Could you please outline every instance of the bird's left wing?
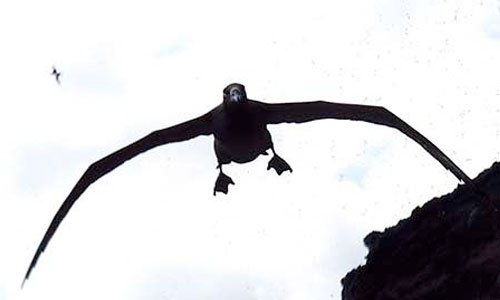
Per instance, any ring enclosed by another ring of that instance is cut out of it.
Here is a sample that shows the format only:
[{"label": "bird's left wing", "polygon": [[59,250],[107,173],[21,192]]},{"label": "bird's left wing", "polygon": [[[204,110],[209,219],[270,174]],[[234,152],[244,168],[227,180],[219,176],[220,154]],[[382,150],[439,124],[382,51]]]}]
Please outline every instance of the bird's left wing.
[{"label": "bird's left wing", "polygon": [[336,119],[362,121],[391,127],[400,131],[423,147],[426,151],[442,164],[447,169],[453,173],[459,180],[472,185],[472,180],[447,156],[441,150],[425,137],[401,119],[384,107],[352,104],[326,102],[324,101],[270,104],[255,101],[261,107],[262,117],[267,124],[288,123],[301,123],[321,119]]},{"label": "bird's left wing", "polygon": [[161,130],[155,131],[131,144],[122,148],[111,154],[91,164],[73,188],[53,218],[41,242],[38,247],[26,273],[22,284],[29,278],[30,274],[41,254],[44,250],[60,224],[72,206],[80,196],[91,184],[123,163],[139,154],[158,146],[174,142],[184,141],[202,135],[209,135],[213,133],[212,124],[212,114],[211,112],[186,122]]}]

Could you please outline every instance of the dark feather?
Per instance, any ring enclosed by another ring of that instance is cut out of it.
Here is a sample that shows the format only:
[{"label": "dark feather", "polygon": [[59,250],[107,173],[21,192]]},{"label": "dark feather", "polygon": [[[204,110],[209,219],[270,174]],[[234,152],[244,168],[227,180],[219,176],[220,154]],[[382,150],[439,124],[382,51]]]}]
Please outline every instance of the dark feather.
[{"label": "dark feather", "polygon": [[71,191],[57,212],[50,224],[42,240],[37,249],[23,280],[23,284],[29,277],[41,254],[44,250],[60,224],[78,198],[90,185],[103,176],[122,164],[126,161],[144,152],[161,145],[188,140],[201,135],[212,135],[211,114],[207,113],[201,117],[164,129],[153,132],[141,139],[103,158],[89,166],[89,167]]},{"label": "dark feather", "polygon": [[335,119],[361,121],[392,127],[400,131],[423,147],[426,151],[441,163],[445,168],[449,170],[460,180],[470,185],[473,181],[447,156],[436,146],[425,137],[405,122],[384,107],[352,104],[336,103],[321,101],[315,102],[286,103],[274,104],[269,104],[258,102],[262,107],[264,113],[263,117],[267,124],[288,123],[300,123],[323,119]]}]

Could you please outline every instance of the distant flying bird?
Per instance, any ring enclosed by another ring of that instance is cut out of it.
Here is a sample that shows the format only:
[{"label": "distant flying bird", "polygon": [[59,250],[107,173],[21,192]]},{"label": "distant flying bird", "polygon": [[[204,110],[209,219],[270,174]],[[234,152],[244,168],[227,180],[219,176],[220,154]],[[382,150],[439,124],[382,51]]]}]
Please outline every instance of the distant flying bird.
[{"label": "distant flying bird", "polygon": [[234,184],[233,180],[222,171],[222,166],[231,162],[246,163],[254,160],[260,155],[267,155],[267,150],[271,150],[273,155],[268,164],[267,170],[273,168],[280,175],[285,171],[292,171],[288,163],[276,154],[270,134],[267,128],[267,124],[290,123],[300,123],[323,119],[336,119],[362,121],[392,127],[400,131],[419,144],[431,155],[460,180],[472,186],[472,181],[458,166],[430,141],[401,119],[383,107],[364,105],[327,102],[323,101],[271,104],[248,99],[245,88],[242,84],[234,83],[227,86],[223,91],[223,102],[207,113],[196,118],[171,127],[155,131],[131,144],[122,148],[91,164],[73,188],[55,215],[38,247],[25,276],[23,283],[29,278],[31,272],[59,225],[75,202],[80,196],[91,184],[123,163],[139,154],[161,145],[189,140],[201,135],[213,135],[215,152],[217,159],[219,172],[213,191],[214,195],[218,192],[227,193],[229,184]]},{"label": "distant flying bird", "polygon": [[52,70],[51,76],[52,75],[54,75],[57,83],[60,84],[60,80],[59,77],[61,76],[61,72],[58,72],[56,68],[53,65]]}]

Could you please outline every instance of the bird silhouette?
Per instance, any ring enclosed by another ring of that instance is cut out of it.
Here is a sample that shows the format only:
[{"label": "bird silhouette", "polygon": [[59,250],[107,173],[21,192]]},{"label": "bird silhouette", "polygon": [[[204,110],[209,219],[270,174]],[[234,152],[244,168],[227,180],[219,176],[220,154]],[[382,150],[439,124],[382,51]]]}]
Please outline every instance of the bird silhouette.
[{"label": "bird silhouette", "polygon": [[[276,154],[270,133],[267,129],[267,124],[292,123],[301,123],[323,119],[333,119],[361,121],[395,128],[416,142],[462,182],[473,185],[471,180],[454,162],[429,140],[405,122],[384,107],[365,105],[327,102],[323,101],[270,104],[248,99],[245,88],[242,84],[234,83],[227,86],[223,91],[223,99],[222,103],[206,113],[194,119],[163,129],[155,131],[91,164],[70,192],[53,218],[35,253],[23,280],[23,284],[29,277],[41,254],[45,249],[61,222],[75,202],[90,185],[128,160],[144,152],[161,145],[188,140],[203,135],[214,135],[214,148],[218,163],[219,173],[215,183],[213,194],[218,192],[227,193],[229,185],[235,183],[230,177],[223,173],[222,166],[231,162],[244,163],[252,161],[261,155],[267,155],[267,151],[271,150],[273,155],[268,164],[267,169],[274,169],[279,175],[292,169],[286,161]],[[54,73],[58,74],[54,67]]]},{"label": "bird silhouette", "polygon": [[58,72],[56,68],[53,65],[52,70],[51,76],[52,75],[54,75],[57,83],[60,85],[60,79],[59,79],[61,75],[61,72]]}]

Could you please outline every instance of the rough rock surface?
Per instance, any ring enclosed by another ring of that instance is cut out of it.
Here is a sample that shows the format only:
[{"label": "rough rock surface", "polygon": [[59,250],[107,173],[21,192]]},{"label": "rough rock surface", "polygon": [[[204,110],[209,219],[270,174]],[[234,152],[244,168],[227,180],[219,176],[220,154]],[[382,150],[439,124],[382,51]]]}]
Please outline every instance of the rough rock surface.
[{"label": "rough rock surface", "polygon": [[461,185],[452,193],[431,200],[421,207],[414,209],[410,217],[401,221],[395,226],[387,229],[383,232],[372,232],[365,239],[365,243],[369,249],[366,264],[351,271],[342,281],[343,286],[342,299],[349,300],[434,299],[470,300],[475,299],[500,299],[500,212],[491,205],[500,207],[500,163],[497,162],[489,169],[481,173],[474,181],[476,185],[486,196],[482,196],[470,188]]}]

